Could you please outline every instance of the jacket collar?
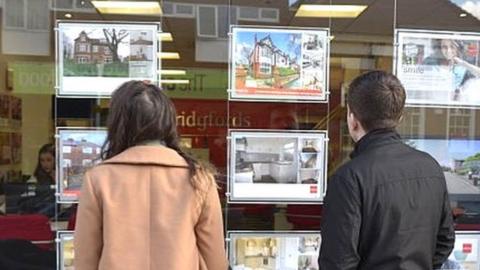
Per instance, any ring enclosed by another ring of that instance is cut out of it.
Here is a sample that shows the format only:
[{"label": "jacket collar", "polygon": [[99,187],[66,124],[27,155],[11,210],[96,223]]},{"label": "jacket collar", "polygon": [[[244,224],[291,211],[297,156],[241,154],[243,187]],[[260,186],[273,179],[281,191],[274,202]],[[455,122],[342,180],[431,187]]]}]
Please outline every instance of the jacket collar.
[{"label": "jacket collar", "polygon": [[355,145],[354,151],[350,154],[350,158],[352,159],[358,156],[363,152],[364,152],[368,149],[373,148],[377,146],[392,143],[399,142],[401,139],[400,135],[393,129],[377,129],[369,132],[360,139]]},{"label": "jacket collar", "polygon": [[170,148],[164,146],[160,145],[144,145],[134,146],[129,148],[117,155],[109,159],[102,162],[101,164],[121,164],[144,165],[154,165],[176,167],[183,167],[188,168],[188,165],[184,158],[179,155],[176,151]]}]

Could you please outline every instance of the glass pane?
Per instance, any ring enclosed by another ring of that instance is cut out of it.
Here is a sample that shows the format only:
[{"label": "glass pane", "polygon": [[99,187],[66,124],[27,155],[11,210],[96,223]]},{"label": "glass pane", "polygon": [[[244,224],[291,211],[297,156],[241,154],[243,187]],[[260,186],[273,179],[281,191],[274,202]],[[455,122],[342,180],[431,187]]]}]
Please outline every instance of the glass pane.
[{"label": "glass pane", "polygon": [[24,27],[25,14],[23,13],[25,12],[24,8],[25,8],[24,4],[25,4],[24,0],[6,0],[5,5],[6,26],[8,27],[12,27],[19,28]]}]

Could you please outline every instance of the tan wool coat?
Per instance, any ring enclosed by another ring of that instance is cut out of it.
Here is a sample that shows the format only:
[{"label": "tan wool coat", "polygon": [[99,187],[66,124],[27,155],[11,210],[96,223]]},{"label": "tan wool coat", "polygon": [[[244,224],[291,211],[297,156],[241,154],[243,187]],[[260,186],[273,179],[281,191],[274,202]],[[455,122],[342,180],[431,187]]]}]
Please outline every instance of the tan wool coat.
[{"label": "tan wool coat", "polygon": [[195,183],[200,183],[197,189],[191,184],[186,161],[174,150],[158,145],[159,146],[135,146],[98,165],[86,173],[80,197],[74,243],[75,253],[74,265],[76,270],[224,270],[228,268],[225,251],[221,208],[216,186],[212,175],[203,170],[198,174]]}]

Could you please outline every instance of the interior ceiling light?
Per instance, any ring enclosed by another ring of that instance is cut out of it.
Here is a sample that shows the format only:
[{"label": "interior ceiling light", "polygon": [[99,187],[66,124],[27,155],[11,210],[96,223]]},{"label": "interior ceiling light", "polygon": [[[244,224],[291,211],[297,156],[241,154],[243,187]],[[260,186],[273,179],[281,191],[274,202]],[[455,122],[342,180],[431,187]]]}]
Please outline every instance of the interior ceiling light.
[{"label": "interior ceiling light", "polygon": [[162,75],[186,75],[186,70],[159,70],[159,72],[158,73]]},{"label": "interior ceiling light", "polygon": [[467,14],[465,13],[461,13],[459,16],[462,18],[467,17]]},{"label": "interior ceiling light", "polygon": [[64,16],[66,16],[64,17],[69,19],[73,17],[71,13],[66,13]]},{"label": "interior ceiling light", "polygon": [[163,84],[189,84],[190,82],[191,81],[184,79],[186,80],[174,80],[164,79],[166,80],[161,80],[160,83]]},{"label": "interior ceiling light", "polygon": [[159,34],[159,39],[164,42],[169,42],[173,41],[173,37],[171,33],[167,32],[162,32],[160,33]]},{"label": "interior ceiling light", "polygon": [[159,57],[162,59],[180,59],[180,56],[178,52],[161,52],[160,54],[159,52]]},{"label": "interior ceiling light", "polygon": [[369,6],[365,5],[331,5],[321,4],[323,5],[317,4],[302,4],[297,11],[295,15],[297,17],[319,17],[342,18],[356,18]]},{"label": "interior ceiling light", "polygon": [[136,15],[161,15],[162,13],[161,8],[159,2],[155,1],[91,1],[94,7],[102,14],[113,14]]}]

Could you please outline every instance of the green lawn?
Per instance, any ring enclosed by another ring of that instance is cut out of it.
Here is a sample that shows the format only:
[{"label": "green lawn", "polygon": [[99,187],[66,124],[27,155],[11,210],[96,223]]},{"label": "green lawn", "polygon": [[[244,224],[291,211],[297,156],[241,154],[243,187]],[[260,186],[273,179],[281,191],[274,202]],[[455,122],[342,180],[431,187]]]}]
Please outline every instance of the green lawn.
[{"label": "green lawn", "polygon": [[282,67],[279,67],[278,70],[280,76],[287,76],[291,75],[298,74],[298,73],[295,69]]},{"label": "green lawn", "polygon": [[[97,64],[75,64],[73,60],[68,60],[64,62],[63,73],[64,76],[72,76],[90,77],[88,76],[97,77],[98,75],[97,68]],[[103,72],[102,77],[129,77],[129,66],[128,62],[124,63],[115,63],[105,64]]]}]

